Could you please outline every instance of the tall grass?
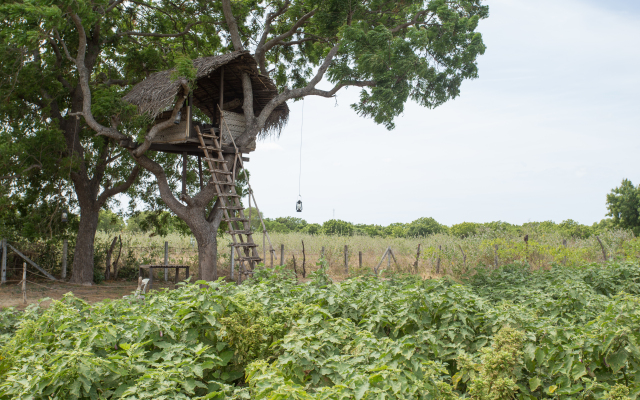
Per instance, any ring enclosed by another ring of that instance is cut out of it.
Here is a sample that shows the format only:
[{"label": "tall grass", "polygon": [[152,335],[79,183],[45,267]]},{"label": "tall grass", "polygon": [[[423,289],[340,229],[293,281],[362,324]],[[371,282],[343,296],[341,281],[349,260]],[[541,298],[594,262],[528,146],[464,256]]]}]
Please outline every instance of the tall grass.
[{"label": "tall grass", "polygon": [[[344,247],[348,247],[347,260],[349,274],[369,273],[380,261],[388,246],[393,250],[397,263],[391,260],[390,269],[394,272],[412,273],[427,277],[444,274],[459,277],[471,274],[476,266],[491,267],[516,262],[528,263],[533,269],[549,269],[555,264],[573,265],[604,261],[604,256],[600,245],[595,237],[583,239],[562,237],[559,233],[531,230],[527,244],[521,236],[507,232],[486,230],[465,239],[443,234],[412,238],[390,238],[359,236],[312,235],[300,233],[270,233],[274,253],[269,252],[269,242],[266,241],[266,266],[270,266],[273,254],[273,265],[285,265],[292,269],[295,255],[297,270],[300,275],[303,260],[302,241],[304,245],[305,268],[308,273],[317,269],[316,264],[322,256],[322,248],[331,275],[338,279],[346,277],[344,261]],[[197,276],[197,248],[194,239],[188,236],[170,235],[164,238],[135,234],[123,234],[123,255],[140,264],[153,263],[161,264],[164,260],[164,241],[169,241],[169,264],[190,265],[195,276]],[[609,259],[630,260],[640,258],[640,242],[630,231],[612,230],[599,235]],[[220,275],[230,275],[230,235],[218,237],[218,270]],[[97,246],[106,249],[112,236],[100,232],[97,237]],[[254,237],[260,255],[265,254],[262,242],[262,235],[257,233]],[[280,245],[285,249],[284,260],[280,259]],[[379,269],[387,269],[389,264],[385,259]],[[359,264],[359,252],[362,252],[362,268]],[[421,248],[420,256],[416,257],[419,244]]]}]

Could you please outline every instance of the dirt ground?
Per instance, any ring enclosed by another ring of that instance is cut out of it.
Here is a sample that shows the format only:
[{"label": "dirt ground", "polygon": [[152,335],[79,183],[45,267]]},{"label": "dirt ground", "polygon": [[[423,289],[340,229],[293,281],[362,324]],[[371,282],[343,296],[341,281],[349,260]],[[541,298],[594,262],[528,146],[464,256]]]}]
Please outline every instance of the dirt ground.
[{"label": "dirt ground", "polygon": [[[77,297],[91,303],[97,302],[106,299],[118,299],[135,291],[137,287],[137,282],[117,281],[119,282],[105,282],[99,285],[87,286],[76,285],[64,282],[42,281],[37,283],[27,283],[27,304],[24,304],[22,294],[21,285],[14,282],[9,282],[0,286],[0,308],[11,307],[15,307],[21,309],[30,304],[36,303],[43,298],[49,298],[53,300],[60,300],[64,294],[71,292]],[[163,287],[174,287],[172,283],[159,282],[156,280],[153,285],[153,289],[160,289]],[[50,304],[50,300],[41,303],[41,305],[46,306]]]}]

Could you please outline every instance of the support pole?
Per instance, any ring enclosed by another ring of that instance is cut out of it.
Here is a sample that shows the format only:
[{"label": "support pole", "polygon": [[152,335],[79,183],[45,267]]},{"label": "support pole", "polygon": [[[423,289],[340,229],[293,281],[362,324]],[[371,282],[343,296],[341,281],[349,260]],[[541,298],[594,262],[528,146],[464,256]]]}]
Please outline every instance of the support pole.
[{"label": "support pole", "polygon": [[1,273],[0,274],[1,278],[0,279],[0,283],[2,284],[6,283],[6,274],[7,250],[6,239],[2,239],[1,243],[2,249]]},{"label": "support pole", "polygon": [[284,246],[285,248],[284,244],[281,244],[281,266],[284,266],[285,265],[284,258]]},{"label": "support pole", "polygon": [[199,176],[199,180],[200,190],[203,190],[204,185],[203,182],[202,162],[202,157],[200,156],[198,156],[198,164]]},{"label": "support pole", "polygon": [[187,192],[186,180],[187,166],[187,152],[183,152],[183,158],[182,179],[182,196],[186,196]]},{"label": "support pole", "polygon": [[362,268],[363,261],[362,260],[362,251],[359,251],[359,267]]},{"label": "support pole", "polygon": [[387,270],[390,271],[391,254],[391,250],[390,247],[388,247],[387,252]]},{"label": "support pole", "polygon": [[326,247],[322,246],[321,253],[321,258],[324,259],[325,257],[325,248]]},{"label": "support pole", "polygon": [[62,279],[66,279],[67,272],[68,254],[68,239],[65,238],[63,241],[62,260],[62,266],[61,277]]},{"label": "support pole", "polygon": [[230,264],[231,272],[231,278],[233,281],[234,277],[234,256],[235,256],[234,252],[234,248],[235,247],[231,246]]},{"label": "support pole", "polygon": [[23,303],[26,304],[27,304],[26,292],[26,264],[27,266],[26,262],[23,262],[23,272],[22,285]]},{"label": "support pole", "polygon": [[344,248],[344,262],[345,274],[347,275],[349,274],[348,261],[348,245],[345,245]]},{"label": "support pole", "polygon": [[[165,241],[164,246],[164,265],[167,266],[168,264],[168,241]],[[166,283],[168,280],[168,268],[164,268],[164,279]]]}]

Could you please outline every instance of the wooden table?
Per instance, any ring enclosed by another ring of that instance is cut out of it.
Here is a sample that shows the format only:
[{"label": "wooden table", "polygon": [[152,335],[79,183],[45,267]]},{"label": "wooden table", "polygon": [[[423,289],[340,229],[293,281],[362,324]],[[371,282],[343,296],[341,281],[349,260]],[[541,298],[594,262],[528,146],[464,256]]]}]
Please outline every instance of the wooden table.
[{"label": "wooden table", "polygon": [[179,279],[179,272],[180,268],[185,269],[186,273],[185,279],[189,278],[189,270],[190,266],[184,265],[154,265],[151,264],[147,265],[139,265],[139,276],[143,278],[143,270],[148,270],[149,280],[148,289],[151,289],[153,282],[153,276],[152,269],[175,269],[175,273],[174,284],[177,284]]}]

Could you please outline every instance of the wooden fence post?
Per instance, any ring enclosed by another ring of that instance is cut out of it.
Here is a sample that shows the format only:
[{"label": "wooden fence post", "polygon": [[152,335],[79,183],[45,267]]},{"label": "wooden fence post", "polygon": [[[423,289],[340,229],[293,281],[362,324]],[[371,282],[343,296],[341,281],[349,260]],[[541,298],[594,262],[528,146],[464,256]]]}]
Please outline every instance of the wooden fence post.
[{"label": "wooden fence post", "polygon": [[387,252],[388,252],[387,257],[387,269],[388,271],[390,270],[391,254],[390,256],[391,251],[390,247],[388,247]]},{"label": "wooden fence post", "polygon": [[325,257],[325,248],[326,247],[322,246],[321,254],[321,258],[324,259]]},{"label": "wooden fence post", "polygon": [[603,255],[604,261],[605,263],[608,259],[607,254],[604,246],[601,240],[597,234],[596,237],[596,238],[599,243],[600,244]]},{"label": "wooden fence post", "polygon": [[[168,241],[165,241],[164,246],[164,265],[167,266],[168,264]],[[167,282],[168,280],[168,268],[164,268],[164,281]]]},{"label": "wooden fence post", "polygon": [[6,274],[7,250],[6,239],[2,239],[1,243],[2,247],[2,256],[0,277],[0,283],[2,284],[6,283]]},{"label": "wooden fence post", "polygon": [[273,268],[274,262],[274,251],[276,250],[270,249],[270,268]]},{"label": "wooden fence post", "polygon": [[439,245],[438,248],[439,249],[438,253],[436,269],[436,274],[439,274],[440,272],[440,264],[441,260],[440,255],[441,249],[441,245]]},{"label": "wooden fence post", "polygon": [[63,241],[62,260],[62,266],[61,277],[62,279],[66,279],[67,272],[68,248],[68,239],[65,238]]},{"label": "wooden fence post", "polygon": [[348,245],[345,245],[344,248],[344,262],[345,274],[347,275],[349,274],[348,261]]},{"label": "wooden fence post", "polygon": [[284,246],[285,248],[284,244],[281,244],[281,266],[284,266],[285,265],[284,250]]},{"label": "wooden fence post", "polygon": [[466,271],[466,258],[467,258],[465,253],[464,253],[463,249],[459,243],[459,247],[463,257],[463,265],[465,268]]},{"label": "wooden fence post", "polygon": [[27,304],[26,292],[26,271],[27,273],[26,266],[26,262],[23,262],[23,272],[22,285],[23,303],[26,304]]},{"label": "wooden fence post", "polygon": [[494,258],[495,266],[497,269],[499,265],[498,252],[499,245],[497,244],[495,244],[494,247]]},{"label": "wooden fence post", "polygon": [[415,260],[414,267],[416,272],[418,271],[419,263],[419,259],[421,251],[421,244],[418,244],[417,248],[416,261]]},{"label": "wooden fence post", "polygon": [[362,251],[359,251],[359,267],[361,268],[363,263],[362,258]]},{"label": "wooden fence post", "polygon": [[234,252],[235,250],[233,246],[230,246],[231,250],[230,259],[231,277],[232,281],[234,278],[234,258],[235,254]]},{"label": "wooden fence post", "polygon": [[566,238],[565,240],[564,238],[562,243],[565,249],[565,254],[563,260],[563,265],[567,266],[566,265],[567,258],[566,253],[567,243]]},{"label": "wooden fence post", "polygon": [[307,277],[306,276],[306,268],[305,266],[306,262],[306,258],[304,241],[302,240],[301,239],[302,244],[303,262],[302,266],[302,270],[303,278]]}]

